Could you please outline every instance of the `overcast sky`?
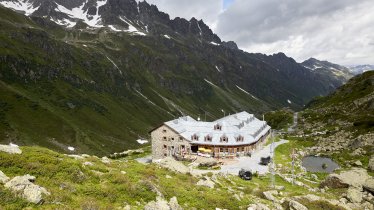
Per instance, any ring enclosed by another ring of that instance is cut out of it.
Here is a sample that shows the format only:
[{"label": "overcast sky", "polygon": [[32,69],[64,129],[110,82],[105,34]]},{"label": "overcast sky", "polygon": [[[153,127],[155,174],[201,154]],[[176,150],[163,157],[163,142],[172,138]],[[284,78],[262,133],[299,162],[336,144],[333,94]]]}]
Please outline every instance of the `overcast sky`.
[{"label": "overcast sky", "polygon": [[310,57],[314,57],[321,60],[326,60],[344,65],[367,64],[374,64],[374,0],[147,0],[147,2],[157,5],[160,10],[166,12],[173,18],[177,16],[189,19],[193,17],[204,20],[224,41],[234,40],[241,49],[250,52],[259,52],[269,54],[283,52],[300,62]]}]

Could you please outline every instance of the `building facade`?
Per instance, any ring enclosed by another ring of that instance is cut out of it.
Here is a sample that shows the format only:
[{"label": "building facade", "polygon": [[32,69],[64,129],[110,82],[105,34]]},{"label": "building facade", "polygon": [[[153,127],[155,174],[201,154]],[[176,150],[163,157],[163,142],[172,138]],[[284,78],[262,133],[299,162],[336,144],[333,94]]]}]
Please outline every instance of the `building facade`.
[{"label": "building facade", "polygon": [[245,155],[262,146],[270,135],[271,129],[265,121],[261,121],[246,112],[241,112],[236,114],[230,115],[212,122],[197,121],[188,116],[181,117],[164,123],[160,126],[151,131],[152,145],[152,159],[156,160],[170,156],[192,154],[218,158],[223,157],[232,157]]}]

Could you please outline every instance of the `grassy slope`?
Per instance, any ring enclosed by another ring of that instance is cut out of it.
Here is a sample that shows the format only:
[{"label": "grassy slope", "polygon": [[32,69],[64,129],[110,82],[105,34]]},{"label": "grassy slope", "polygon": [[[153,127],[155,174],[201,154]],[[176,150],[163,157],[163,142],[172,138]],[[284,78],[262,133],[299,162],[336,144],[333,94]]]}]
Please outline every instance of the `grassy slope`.
[{"label": "grassy slope", "polygon": [[374,107],[373,103],[374,83],[374,71],[368,71],[351,79],[346,84],[339,88],[332,94],[328,96],[316,99],[309,104],[307,109],[303,112],[303,116],[310,122],[321,122],[328,123],[329,127],[326,129],[335,129],[335,121],[342,121],[350,123],[344,129],[352,131],[357,135],[374,131]]},{"label": "grassy slope", "polygon": [[[20,155],[12,155],[0,152],[0,170],[10,177],[27,174],[37,176],[36,184],[47,188],[51,195],[45,198],[45,203],[41,206],[34,205],[26,202],[0,186],[0,206],[9,209],[19,209],[27,207],[42,209],[64,208],[71,209],[85,208],[102,209],[122,207],[129,203],[134,209],[141,209],[148,202],[156,198],[155,189],[159,190],[167,200],[176,195],[179,203],[187,209],[194,207],[198,209],[214,209],[215,207],[231,209],[245,209],[251,203],[262,202],[272,205],[269,201],[263,199],[262,191],[269,190],[270,180],[268,176],[259,178],[255,177],[252,181],[244,181],[235,176],[219,176],[218,181],[222,184],[216,184],[215,190],[196,185],[198,178],[173,172],[159,167],[153,164],[145,165],[138,163],[130,158],[113,161],[109,164],[105,164],[95,157],[91,157],[81,160],[77,160],[41,147],[20,147],[24,152]],[[285,186],[284,196],[288,197],[306,194],[310,191],[297,186],[293,186],[276,176],[276,184]],[[82,166],[85,161],[93,162],[94,166]],[[244,193],[240,201],[233,196],[240,193]],[[167,174],[173,178],[166,178]],[[125,170],[126,174],[120,172]]]}]

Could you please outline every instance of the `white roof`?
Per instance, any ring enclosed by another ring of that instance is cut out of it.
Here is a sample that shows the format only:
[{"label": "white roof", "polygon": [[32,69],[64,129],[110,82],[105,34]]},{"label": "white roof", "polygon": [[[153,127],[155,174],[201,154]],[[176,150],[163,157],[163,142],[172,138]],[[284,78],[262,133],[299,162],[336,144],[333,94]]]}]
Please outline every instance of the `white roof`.
[{"label": "white roof", "polygon": [[[230,115],[212,122],[195,121],[192,117],[188,116],[181,117],[164,123],[186,139],[190,141],[195,144],[214,145],[227,145],[225,146],[244,145],[251,144],[256,142],[265,134],[271,129],[264,120],[262,121],[254,117],[254,115],[246,112],[241,112],[236,114]],[[221,137],[225,136],[228,138],[228,142],[221,142]],[[237,141],[236,138],[241,135],[244,138],[243,141]],[[206,136],[212,137],[212,141],[205,141]],[[221,125],[221,130],[213,129],[217,125]],[[191,140],[194,135],[198,136],[198,140]]]}]

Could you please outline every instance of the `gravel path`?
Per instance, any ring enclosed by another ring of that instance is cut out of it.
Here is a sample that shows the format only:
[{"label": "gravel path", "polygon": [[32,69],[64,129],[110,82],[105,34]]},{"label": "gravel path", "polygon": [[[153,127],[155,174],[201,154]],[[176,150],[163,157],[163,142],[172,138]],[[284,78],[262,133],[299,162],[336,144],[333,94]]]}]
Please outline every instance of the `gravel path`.
[{"label": "gravel path", "polygon": [[[238,161],[234,163],[229,165],[225,165],[221,166],[221,168],[220,172],[226,173],[233,174],[237,175],[240,169],[243,168],[249,170],[253,172],[258,171],[260,175],[261,174],[266,174],[269,170],[268,166],[263,166],[259,164],[261,157],[266,157],[270,156],[271,143],[262,149],[257,151],[253,153],[251,157],[242,157],[237,159]],[[275,147],[288,142],[287,140],[281,140],[279,141],[274,143]]]}]

